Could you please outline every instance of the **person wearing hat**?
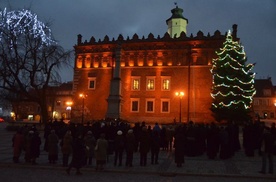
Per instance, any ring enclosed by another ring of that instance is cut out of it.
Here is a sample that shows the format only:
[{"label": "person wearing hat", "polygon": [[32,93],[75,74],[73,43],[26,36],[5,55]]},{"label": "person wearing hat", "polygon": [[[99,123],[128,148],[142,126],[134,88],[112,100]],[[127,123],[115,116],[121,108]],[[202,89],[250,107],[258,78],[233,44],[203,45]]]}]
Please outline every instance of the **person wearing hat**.
[{"label": "person wearing hat", "polygon": [[122,162],[123,154],[125,147],[125,143],[123,134],[124,133],[120,130],[117,131],[117,136],[115,137],[114,144],[114,149],[115,153],[114,160],[114,166],[118,165],[117,164],[117,160],[119,162],[119,166],[122,166]]}]

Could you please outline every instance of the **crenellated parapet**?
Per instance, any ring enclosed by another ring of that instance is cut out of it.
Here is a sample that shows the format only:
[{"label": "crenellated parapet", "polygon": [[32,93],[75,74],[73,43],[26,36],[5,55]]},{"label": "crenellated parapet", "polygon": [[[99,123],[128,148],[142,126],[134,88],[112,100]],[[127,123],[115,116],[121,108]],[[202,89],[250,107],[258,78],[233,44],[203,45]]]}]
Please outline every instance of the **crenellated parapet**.
[{"label": "crenellated parapet", "polygon": [[[114,66],[115,54],[115,50],[118,44],[120,44],[122,50],[120,62],[122,67],[163,66],[187,66],[190,60],[193,65],[211,65],[211,59],[215,57],[214,53],[214,49],[221,47],[222,43],[225,39],[226,35],[217,30],[211,36],[209,32],[206,36],[202,31],[198,31],[195,37],[192,33],[189,37],[183,31],[180,36],[176,38],[171,38],[169,34],[165,33],[162,37],[158,36],[156,37],[151,33],[145,38],[144,36],[140,38],[136,33],[131,37],[124,38],[121,34],[115,39],[111,39],[106,35],[103,40],[99,39],[98,41],[92,36],[89,41],[83,41],[81,35],[78,35],[78,40],[77,45],[74,46],[76,55],[75,62],[75,67],[80,69],[83,68],[105,68]],[[233,24],[233,33],[236,37],[237,26]]]},{"label": "crenellated parapet", "polygon": [[223,36],[219,30],[216,30],[212,36],[211,36],[209,32],[206,36],[202,31],[198,31],[196,36],[195,37],[192,33],[190,36],[187,36],[185,32],[182,32],[180,36],[177,38],[173,38],[166,32],[161,38],[159,35],[156,37],[151,33],[150,32],[146,39],[143,35],[140,39],[136,33],[130,38],[128,35],[125,39],[122,34],[119,35],[115,41],[115,38],[110,39],[108,35],[105,35],[103,40],[99,39],[100,40],[96,41],[95,37],[92,36],[89,41],[85,40],[86,41],[82,41],[82,36],[78,34],[78,42],[76,46],[98,45],[101,44],[115,44],[119,42],[124,43],[130,43],[149,42],[160,42],[169,41],[173,42],[182,41],[203,40],[212,40],[224,38],[226,33]]}]

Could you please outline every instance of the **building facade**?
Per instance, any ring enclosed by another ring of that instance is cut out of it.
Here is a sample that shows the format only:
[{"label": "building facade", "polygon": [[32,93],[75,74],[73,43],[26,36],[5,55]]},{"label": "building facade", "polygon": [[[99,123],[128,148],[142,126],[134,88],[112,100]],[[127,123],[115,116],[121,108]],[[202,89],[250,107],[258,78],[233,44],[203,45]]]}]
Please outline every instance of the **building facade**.
[{"label": "building facade", "polygon": [[[71,108],[74,103],[73,104],[72,90],[72,86],[73,86],[72,82],[66,82],[68,83],[63,83],[57,86],[52,86],[48,88],[47,93],[47,103],[48,113],[49,119],[54,120],[62,120],[60,119],[66,120],[70,120],[71,118]],[[18,101],[14,100],[16,101],[11,102],[12,108],[11,116],[12,120],[23,121],[31,121],[40,122],[41,118],[41,109],[38,103],[31,101],[27,99],[18,99]]]},{"label": "building facade", "polygon": [[271,119],[275,120],[276,116],[276,106],[275,89],[272,83],[271,77],[266,79],[256,79],[255,82],[256,94],[253,99],[253,108],[256,115],[258,117],[262,119]]},{"label": "building facade", "polygon": [[[214,121],[210,109],[212,100],[210,94],[212,82],[212,76],[210,72],[212,59],[217,57],[215,51],[221,48],[226,36],[219,31],[215,31],[213,35],[209,34],[205,35],[200,30],[194,37],[193,35],[187,36],[187,32],[186,27],[188,23],[187,19],[183,17],[183,9],[177,7],[172,10],[172,15],[166,22],[168,26],[168,30],[163,37],[158,36],[156,37],[151,33],[146,37],[139,38],[136,33],[130,38],[125,38],[120,34],[117,39],[110,40],[106,35],[103,40],[95,41],[93,35],[89,41],[83,41],[81,35],[78,35],[78,40],[75,46],[75,61],[73,87],[74,102],[76,108],[82,108],[82,112],[86,120],[96,120],[108,118],[118,118],[132,122],[144,121],[149,123],[154,122],[166,123],[179,122],[185,122],[191,120],[197,122],[207,122]],[[232,36],[237,41],[237,25],[233,25]],[[176,92],[183,92],[184,95],[176,95]],[[85,99],[78,96],[85,94]]]}]

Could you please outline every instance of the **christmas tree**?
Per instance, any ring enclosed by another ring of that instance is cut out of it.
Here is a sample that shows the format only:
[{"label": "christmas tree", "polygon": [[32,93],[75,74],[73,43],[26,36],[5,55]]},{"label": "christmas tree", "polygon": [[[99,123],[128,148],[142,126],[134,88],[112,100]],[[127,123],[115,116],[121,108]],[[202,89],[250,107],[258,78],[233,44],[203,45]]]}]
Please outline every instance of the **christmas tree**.
[{"label": "christmas tree", "polygon": [[253,98],[256,92],[254,85],[254,81],[255,75],[252,71],[254,64],[246,64],[247,59],[246,55],[244,51],[244,47],[239,44],[239,42],[233,40],[230,30],[226,36],[226,40],[223,44],[223,48],[216,52],[218,58],[213,59],[211,72],[213,76],[213,81],[211,93],[213,100],[211,108],[212,111],[216,120],[219,121],[225,120],[230,121],[242,121],[246,120],[250,118],[250,114]]}]

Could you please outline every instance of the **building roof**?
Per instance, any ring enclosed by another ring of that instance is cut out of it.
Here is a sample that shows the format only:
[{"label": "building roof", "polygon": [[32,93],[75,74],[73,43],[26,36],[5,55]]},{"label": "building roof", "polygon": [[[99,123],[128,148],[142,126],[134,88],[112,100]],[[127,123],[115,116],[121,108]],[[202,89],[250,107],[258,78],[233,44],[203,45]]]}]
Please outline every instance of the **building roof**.
[{"label": "building roof", "polygon": [[183,14],[183,9],[179,8],[178,7],[177,5],[176,8],[175,8],[171,10],[172,14],[172,15],[168,20],[167,18],[166,23],[172,19],[177,18],[181,18],[186,20],[188,24],[188,19],[184,18],[182,12]]}]

